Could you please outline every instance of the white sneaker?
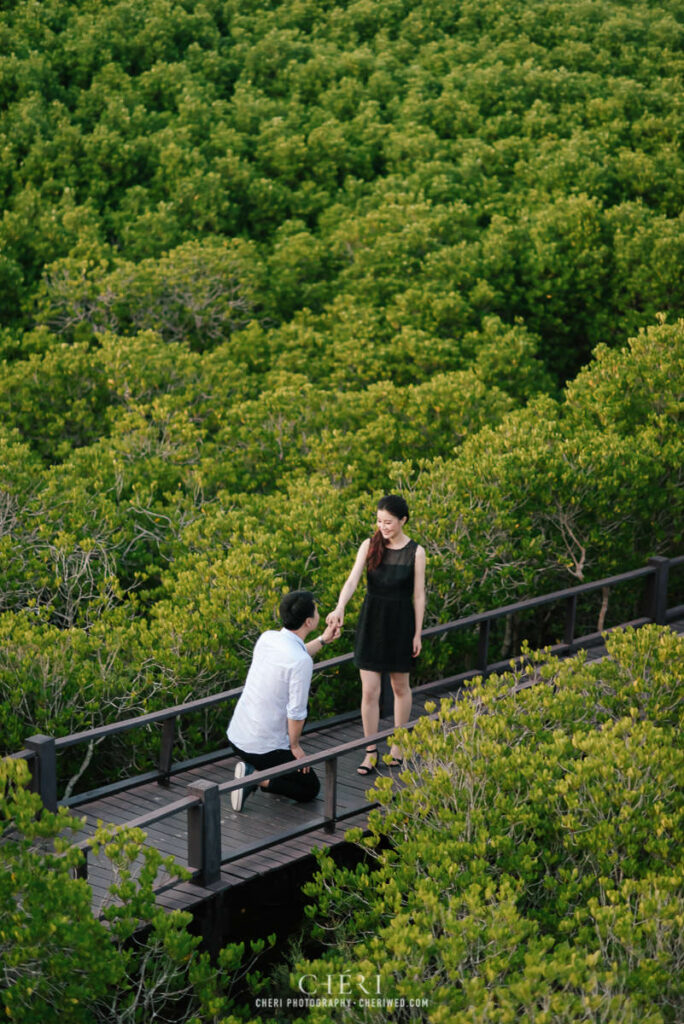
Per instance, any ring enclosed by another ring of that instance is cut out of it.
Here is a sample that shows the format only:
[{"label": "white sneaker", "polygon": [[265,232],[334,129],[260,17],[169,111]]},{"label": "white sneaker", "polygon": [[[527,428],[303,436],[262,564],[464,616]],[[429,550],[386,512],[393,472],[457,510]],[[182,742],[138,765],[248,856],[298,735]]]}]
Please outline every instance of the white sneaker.
[{"label": "white sneaker", "polygon": [[[248,795],[257,787],[250,786],[248,787],[243,787],[233,790],[230,794],[231,804],[234,811],[240,812]],[[254,769],[252,765],[248,765],[243,761],[238,761],[235,767],[234,776],[235,780],[244,778],[248,775],[253,773]]]}]

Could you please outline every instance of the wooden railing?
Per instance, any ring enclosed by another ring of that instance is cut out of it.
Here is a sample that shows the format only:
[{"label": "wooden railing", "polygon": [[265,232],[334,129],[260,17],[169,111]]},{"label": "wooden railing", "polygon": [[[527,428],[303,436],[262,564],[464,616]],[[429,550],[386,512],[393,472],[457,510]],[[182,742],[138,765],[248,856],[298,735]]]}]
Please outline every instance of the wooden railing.
[{"label": "wooden railing", "polygon": [[[224,856],[221,847],[221,796],[245,786],[245,779],[238,780],[232,779],[220,784],[199,779],[187,786],[188,796],[127,822],[123,827],[144,829],[185,811],[187,816],[187,862],[192,874],[193,881],[206,885],[219,880],[221,866],[273,847],[285,842],[321,829],[331,834],[335,831],[336,824],[369,810],[378,804],[366,800],[340,814],[337,808],[337,771],[338,759],[345,754],[390,737],[397,730],[393,727],[380,731],[372,736],[359,738],[315,754],[308,755],[296,762],[297,769],[324,764],[325,770],[323,789],[324,813],[284,831],[270,834],[265,838]],[[294,766],[290,763],[249,774],[248,785],[257,785],[262,780],[275,778],[292,772]],[[89,841],[84,839],[79,845],[84,854],[84,860],[78,871],[79,877],[87,878]],[[420,719],[415,719],[402,728],[412,730]]]},{"label": "wooden railing", "polygon": [[[645,583],[643,616],[615,628],[653,623],[664,624],[684,616],[684,604],[668,608],[668,586],[670,570],[684,565],[684,556],[673,558],[655,557],[643,568],[547,594],[424,629],[423,638],[478,628],[479,638],[476,666],[463,672],[413,688],[415,693],[426,694],[453,687],[474,677],[508,669],[512,660],[489,662],[490,627],[494,621],[553,604],[564,605],[564,641],[551,648],[553,653],[569,653],[602,641],[602,631],[575,638],[578,598],[597,590],[609,590],[641,579]],[[338,757],[373,740],[370,736],[305,757],[296,766],[325,764],[324,815],[304,825],[222,859],[220,847],[220,796],[244,785],[244,781],[231,780],[220,785],[203,781],[191,783],[188,796],[133,821],[128,824],[143,828],[183,811],[188,815],[188,863],[204,882],[217,879],[221,864],[317,829],[335,830],[335,822],[355,815],[370,806],[367,802],[339,817],[336,806]],[[60,750],[155,723],[162,723],[159,770],[122,780],[61,802],[69,807],[153,780],[163,784],[174,774],[225,758],[231,753],[231,747],[181,763],[172,763],[176,720],[187,714],[215,706],[240,696],[242,686],[206,698],[60,738],[37,735],[26,740],[26,748],[10,756],[25,758],[31,765],[34,791],[39,792],[47,809],[57,808],[57,755]],[[358,718],[356,710],[309,726],[307,732]],[[250,783],[283,775],[292,770],[291,764],[250,775]],[[314,671],[330,669],[352,660],[351,652],[314,665]],[[394,728],[376,734],[377,741],[392,736]]]}]

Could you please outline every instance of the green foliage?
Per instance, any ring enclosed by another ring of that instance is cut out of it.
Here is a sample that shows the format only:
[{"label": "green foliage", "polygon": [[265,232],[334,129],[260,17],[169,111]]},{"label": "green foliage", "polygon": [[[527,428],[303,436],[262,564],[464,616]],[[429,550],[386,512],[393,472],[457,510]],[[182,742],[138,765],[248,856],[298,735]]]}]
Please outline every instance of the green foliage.
[{"label": "green foliage", "polygon": [[[682,540],[674,489],[679,489],[682,449],[678,425],[684,336],[680,325],[662,325],[642,334],[620,353],[599,348],[596,359],[568,387],[562,405],[541,398],[508,416],[498,429],[485,428],[466,441],[456,460],[438,459],[424,465],[410,487],[413,503],[421,507],[421,528],[436,552],[431,562],[431,583],[444,603],[436,615],[441,619],[509,603],[513,594],[549,591],[588,577],[599,578],[638,564],[641,545],[662,545],[661,550],[677,550]],[[491,552],[496,552],[497,571],[490,571]]]},{"label": "green foliage", "polygon": [[88,854],[111,868],[112,880],[106,897],[97,906],[88,882],[76,876],[84,861],[84,850],[68,837],[79,830],[81,822],[62,807],[55,815],[43,810],[39,796],[28,791],[29,774],[26,762],[4,759],[0,761],[0,1003],[8,1020],[24,1024],[134,1022],[168,1019],[189,1024],[235,1024],[245,1016],[235,1017],[234,984],[265,949],[267,942],[254,943],[246,964],[244,944],[229,945],[220,953],[219,964],[224,974],[216,973],[206,954],[199,952],[200,938],[189,933],[190,913],[164,910],[155,904],[154,889],[160,878],[187,877],[186,870],[147,846],[141,830],[100,825],[87,844]]},{"label": "green foliage", "polygon": [[3,388],[0,398],[0,413],[4,422],[15,426],[34,451],[47,462],[61,461],[75,449],[93,443],[102,433],[104,415],[110,400],[110,391],[101,365],[91,359],[87,344],[71,345],[61,344],[13,365],[10,387]]},{"label": "green foliage", "polygon": [[90,337],[105,330],[132,335],[150,329],[156,329],[166,341],[186,341],[192,349],[201,350],[229,339],[232,332],[246,325],[252,317],[259,270],[252,245],[235,240],[232,244],[209,237],[199,242],[187,242],[159,259],[142,260],[137,264],[121,261],[111,271],[105,262],[70,258],[57,261],[48,268],[37,301],[36,319],[61,336],[72,340],[81,336]]},{"label": "green foliage", "polygon": [[[90,1006],[110,988],[123,981],[125,974],[125,958],[111,943],[105,927],[92,916],[90,890],[86,883],[71,878],[70,872],[83,858],[77,849],[56,838],[66,827],[75,827],[67,811],[62,809],[57,816],[45,814],[37,818],[41,800],[27,792],[28,771],[25,763],[3,760],[0,764],[2,791],[2,842],[0,852],[2,859],[0,948],[3,968],[2,1005],[9,1020],[34,1021],[59,1020],[61,1015],[74,1022],[90,1020]],[[49,848],[55,836],[54,852]]]},{"label": "green foliage", "polygon": [[[12,751],[32,732],[65,733],[240,684],[256,634],[273,623],[279,596],[287,587],[312,587],[325,612],[335,600],[382,492],[401,489],[410,500],[412,532],[428,551],[427,625],[643,564],[649,556],[681,549],[681,387],[684,339],[679,246],[681,167],[676,155],[681,27],[670,5],[539,5],[369,3],[204,4],[154,0],[143,15],[127,0],[98,4],[11,4],[1,14],[0,150],[2,315],[0,401],[0,688],[3,694],[0,745]],[[423,680],[472,666],[476,637],[427,643],[414,675]],[[506,659],[526,637],[536,646],[557,641],[562,625],[541,616],[511,619],[492,642]],[[320,676],[311,708],[316,717],[357,705],[359,681],[345,669]],[[581,603],[578,622],[590,632],[641,613],[634,588],[603,606]],[[189,755],[216,742],[224,722],[188,723],[178,741]],[[116,740],[117,761],[131,771],[153,758],[153,738]],[[74,786],[87,756],[63,759],[62,785]],[[84,782],[105,770],[95,757]]]},{"label": "green foliage", "polygon": [[[3,651],[3,744],[11,751],[32,731],[67,732],[240,684],[258,631],[270,626],[283,589],[313,587],[324,610],[334,603],[359,543],[373,529],[373,495],[400,487],[410,500],[412,530],[428,551],[428,625],[643,564],[648,554],[671,553],[681,545],[681,433],[679,425],[684,325],[654,325],[621,350],[599,347],[594,361],[568,386],[560,402],[541,396],[519,406],[540,379],[533,338],[490,317],[485,347],[471,334],[463,338],[471,368],[445,372],[413,385],[386,381],[334,393],[300,373],[253,370],[258,355],[224,346],[201,354],[147,331],[128,338],[105,332],[98,348],[44,346],[44,352],[9,365],[1,389],[8,422],[3,437],[3,516],[0,542]],[[427,643],[416,673],[425,680],[467,668],[476,650],[467,638]],[[358,698],[354,676],[343,671],[322,677],[311,712],[317,715],[355,706]],[[639,594],[617,594],[606,609],[580,609],[587,632],[639,615]],[[500,650],[504,659],[526,635],[535,646],[560,640],[561,622],[513,621]],[[185,749],[205,748],[223,729],[217,721],[213,732],[198,724],[181,738]],[[35,385],[36,373],[61,366],[64,384],[46,392]],[[505,392],[505,350],[521,370],[518,396]],[[67,423],[82,424],[84,444],[70,450],[62,441]],[[119,760],[145,763],[144,749],[128,743]],[[43,436],[40,422],[50,415],[59,433]],[[102,434],[88,444],[84,433],[99,422]],[[26,681],[22,691],[14,686],[17,670]],[[70,761],[65,781],[79,769]]]},{"label": "green foliage", "polygon": [[[679,781],[684,763],[680,739],[684,644],[666,629],[647,627],[615,634],[608,641],[609,660],[591,664],[580,657],[564,663],[539,653],[531,659],[536,685],[519,688],[520,673],[473,684],[464,701],[444,701],[409,734],[397,733],[408,763],[400,787],[380,778],[372,792],[382,807],[371,815],[370,836],[362,841],[375,866],[337,870],[329,857],[321,856],[317,879],[308,886],[317,935],[331,949],[316,960],[297,962],[292,978],[345,975],[352,987],[360,976],[371,979],[381,1001],[355,999],[354,1020],[381,1021],[389,1012],[382,1000],[405,1000],[397,1019],[502,1022],[515,1019],[677,1021],[682,1008],[682,859],[679,838],[684,812]],[[323,1005],[309,1009],[306,1020],[328,1022],[336,1016]]]},{"label": "green foliage", "polygon": [[433,350],[433,370],[458,369],[460,339],[494,313],[510,328],[519,320],[540,339],[539,356],[560,384],[575,373],[597,342],[615,343],[652,321],[657,311],[681,316],[681,170],[677,82],[681,67],[682,25],[677,4],[603,2],[588,12],[581,0],[502,6],[494,0],[451,8],[444,3],[265,4],[209,3],[193,8],[178,0],[152,0],[143,19],[131,0],[107,0],[99,5],[14,3],[1,17],[0,149],[2,322],[19,329],[45,321],[71,337],[88,340],[105,325],[124,331],[148,326],[205,350],[255,316],[265,322],[270,346],[285,356],[291,327],[305,345],[305,310],[324,334],[343,332],[348,309],[376,353],[374,382],[390,338],[422,331]]},{"label": "green foliage", "polygon": [[[683,447],[680,420],[684,360],[681,124],[682,18],[677,2],[441,0],[222,0],[11,1],[0,14],[0,745],[18,750],[30,733],[65,734],[240,684],[257,634],[271,625],[283,589],[314,588],[323,612],[334,603],[382,492],[401,489],[411,505],[410,530],[428,551],[428,625],[641,565],[650,556],[681,551]],[[612,640],[614,659],[601,680],[589,666],[539,666],[548,682],[532,694],[497,692],[497,715],[447,709],[411,741],[424,758],[417,787],[377,817],[377,833],[401,840],[373,878],[363,870],[319,903],[337,921],[352,913],[362,972],[382,961],[382,983],[394,993],[431,999],[430,1020],[599,1019],[668,1024],[681,993],[670,980],[681,967],[679,865],[674,845],[677,700],[666,659],[680,659],[679,649],[646,633]],[[53,917],[11,920],[21,957],[4,992],[15,1019],[97,1020],[145,1020],[154,1010],[135,1001],[133,977],[157,989],[156,958],[172,1005],[190,983],[193,1021],[233,1021],[232,993],[189,945],[180,920],[153,918],[153,946],[118,952],[87,915],[87,891],[66,872],[77,854],[37,847],[66,822],[46,816],[28,827],[33,805],[9,767],[2,770],[27,842],[0,846],[21,868],[25,907],[62,900],[69,912]],[[134,884],[129,861],[141,840],[101,835],[121,873],[125,911],[107,926],[124,939],[134,920],[151,920],[152,861]],[[427,643],[414,676],[423,680],[472,666],[475,635]],[[507,659],[526,638],[536,647],[559,640],[563,624],[540,616],[511,618],[490,643]],[[352,672],[329,670],[317,678],[310,710],[315,718],[357,705],[359,681]],[[589,633],[641,614],[635,588],[604,603],[580,602],[577,623]],[[60,759],[60,794],[104,777],[104,760],[78,750]],[[190,756],[224,740],[220,716],[196,716],[180,729],[178,752]],[[134,773],[156,756],[154,737],[132,733],[113,741],[110,760]],[[245,951],[230,949],[221,967],[232,978]],[[69,971],[65,954],[78,944],[82,971]],[[1,891],[17,915],[11,870]],[[345,945],[329,963],[344,970],[351,952]],[[341,892],[373,894],[363,909]],[[45,988],[30,990],[35,963]]]},{"label": "green foliage", "polygon": [[[143,850],[140,832],[101,830],[93,843],[93,854],[101,850],[116,868],[117,880],[112,884],[109,904],[100,920],[92,914],[92,894],[86,882],[71,875],[83,860],[83,852],[63,837],[64,832],[77,830],[79,825],[64,808],[55,815],[40,811],[40,799],[27,791],[28,773],[25,762],[0,761],[2,788],[2,930],[0,934],[3,968],[2,1004],[8,1019],[29,1022],[66,1020],[72,1022],[106,1019],[112,1011],[122,1020],[138,1020],[139,983],[149,986],[150,1008],[173,999],[184,961],[198,943],[185,931],[188,915],[176,913],[168,916],[155,907],[152,886],[160,870],[177,871],[171,861],[164,861],[155,851]],[[143,924],[151,924],[152,934],[146,955],[124,945]],[[133,863],[143,851],[144,866],[134,875]],[[147,973],[153,971],[159,991]]]}]

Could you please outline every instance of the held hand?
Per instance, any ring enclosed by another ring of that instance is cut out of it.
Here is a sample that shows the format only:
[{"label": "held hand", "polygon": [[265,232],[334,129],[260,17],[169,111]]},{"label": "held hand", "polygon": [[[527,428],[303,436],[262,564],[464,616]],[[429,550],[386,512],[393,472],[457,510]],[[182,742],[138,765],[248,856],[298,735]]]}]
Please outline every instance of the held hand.
[{"label": "held hand", "polygon": [[413,639],[413,657],[416,658],[420,655],[422,647],[422,639],[420,633],[417,633]]},{"label": "held hand", "polygon": [[341,630],[340,625],[335,622],[332,622],[327,625],[325,630],[323,631],[322,638],[326,644],[338,639],[341,634]]},{"label": "held hand", "polygon": [[[290,748],[293,755],[296,759],[301,759],[306,756],[301,746],[298,744]],[[299,769],[303,773],[309,772],[309,766]]]},{"label": "held hand", "polygon": [[326,623],[329,625],[335,625],[339,627],[340,631],[344,621],[344,612],[337,608],[336,608],[328,614],[326,618]]}]

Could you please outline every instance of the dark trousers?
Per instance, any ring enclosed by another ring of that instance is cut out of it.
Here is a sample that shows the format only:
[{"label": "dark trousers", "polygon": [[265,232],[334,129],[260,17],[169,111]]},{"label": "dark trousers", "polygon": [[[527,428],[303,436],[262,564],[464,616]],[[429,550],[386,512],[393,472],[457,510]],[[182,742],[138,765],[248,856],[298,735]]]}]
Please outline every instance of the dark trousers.
[{"label": "dark trousers", "polygon": [[[307,772],[300,770],[272,779],[263,791],[286,796],[298,802],[306,802],[312,800],[317,796],[320,789],[320,782],[313,768],[309,768]],[[259,771],[274,767],[288,762],[297,760],[290,750],[279,749],[260,754],[246,752],[234,746],[235,753],[243,760]]]}]

